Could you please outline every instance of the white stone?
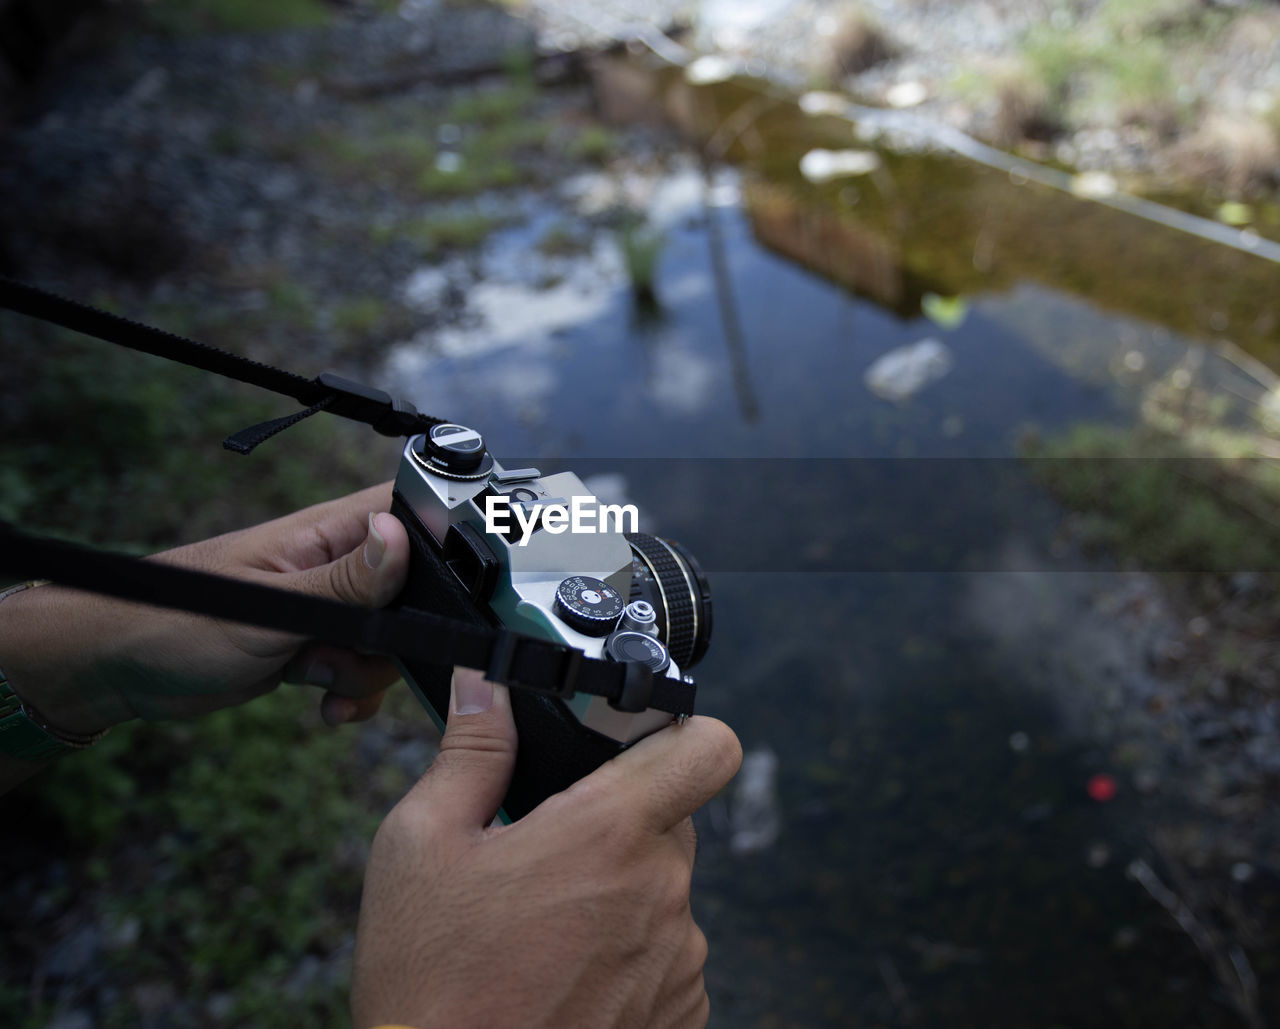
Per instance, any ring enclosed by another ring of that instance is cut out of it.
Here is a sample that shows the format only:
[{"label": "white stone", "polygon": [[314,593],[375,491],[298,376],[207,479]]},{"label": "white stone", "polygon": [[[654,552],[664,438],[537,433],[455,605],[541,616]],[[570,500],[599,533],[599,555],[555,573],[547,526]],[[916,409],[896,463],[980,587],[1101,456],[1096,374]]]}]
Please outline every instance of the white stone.
[{"label": "white stone", "polygon": [[684,74],[686,81],[693,85],[707,85],[725,81],[733,77],[737,69],[736,63],[720,54],[700,56],[686,66]]},{"label": "white stone", "polygon": [[913,80],[896,83],[886,91],[885,98],[889,105],[896,108],[905,108],[920,105],[928,96],[928,92],[923,83]]},{"label": "white stone", "polygon": [[1074,195],[1084,198],[1101,198],[1113,196],[1118,191],[1118,185],[1116,179],[1108,173],[1099,171],[1089,171],[1074,176],[1071,181],[1071,191]]},{"label": "white stone", "polygon": [[805,153],[800,162],[800,172],[807,180],[816,184],[824,183],[837,178],[858,176],[868,174],[880,167],[881,159],[876,152],[864,150],[838,150],[815,149]]},{"label": "white stone", "polygon": [[802,95],[798,102],[801,111],[807,115],[813,116],[822,115],[840,115],[846,112],[849,104],[847,98],[838,93],[823,91],[811,91]]}]

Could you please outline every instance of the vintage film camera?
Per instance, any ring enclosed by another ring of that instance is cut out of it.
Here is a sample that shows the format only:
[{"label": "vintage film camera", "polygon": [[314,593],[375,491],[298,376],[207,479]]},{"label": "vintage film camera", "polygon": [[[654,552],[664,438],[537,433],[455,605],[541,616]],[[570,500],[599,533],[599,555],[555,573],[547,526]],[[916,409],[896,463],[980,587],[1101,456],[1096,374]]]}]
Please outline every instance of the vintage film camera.
[{"label": "vintage film camera", "polygon": [[[397,603],[481,626],[499,627],[565,644],[593,658],[641,662],[658,674],[694,687],[688,671],[705,653],[713,627],[709,584],[691,555],[677,543],[641,533],[624,533],[617,527],[589,533],[554,532],[532,515],[552,504],[595,503],[595,498],[573,472],[543,475],[535,468],[504,469],[487,451],[480,433],[457,424],[442,424],[407,440],[396,479],[392,511],[407,527],[412,550],[409,580]],[[549,796],[563,790],[632,743],[672,722],[672,715],[654,708],[632,713],[615,709],[603,698],[580,694],[566,698],[514,689],[510,696],[519,739],[516,769],[501,812],[508,820],[519,818]],[[442,729],[447,718],[451,669],[402,659],[399,663],[406,680]],[[486,512],[504,507],[511,516],[518,505],[527,518],[505,518],[506,532],[491,531]]]}]

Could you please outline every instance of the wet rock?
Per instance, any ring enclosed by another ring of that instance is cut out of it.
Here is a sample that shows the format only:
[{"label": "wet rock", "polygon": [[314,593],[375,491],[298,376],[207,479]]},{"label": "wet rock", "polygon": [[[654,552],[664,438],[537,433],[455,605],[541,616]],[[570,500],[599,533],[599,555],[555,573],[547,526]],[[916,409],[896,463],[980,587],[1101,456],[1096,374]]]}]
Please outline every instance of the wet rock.
[{"label": "wet rock", "polygon": [[126,916],[109,927],[105,935],[105,947],[110,950],[118,950],[127,949],[136,944],[141,932],[141,922],[136,916]]},{"label": "wet rock", "polygon": [[1024,822],[1030,825],[1038,824],[1047,820],[1053,812],[1053,806],[1050,802],[1044,801],[1029,806],[1022,810],[1021,817]]},{"label": "wet rock", "polygon": [[1233,734],[1231,726],[1224,721],[1216,720],[1206,720],[1197,725],[1193,731],[1192,736],[1193,740],[1201,746],[1210,746],[1230,738]]},{"label": "wet rock", "polygon": [[1251,597],[1264,592],[1264,582],[1258,574],[1250,572],[1242,572],[1232,575],[1229,581],[1230,589],[1234,595],[1245,597]]},{"label": "wet rock", "polygon": [[1171,674],[1187,659],[1187,646],[1182,640],[1175,638],[1165,638],[1153,642],[1148,654],[1148,665],[1150,669],[1158,674],[1165,675]]},{"label": "wet rock", "polygon": [[84,925],[56,943],[50,951],[45,968],[50,977],[72,980],[83,978],[96,964],[103,948],[103,932],[95,925]]},{"label": "wet rock", "polygon": [[46,1024],[45,1029],[95,1029],[96,1023],[90,1012],[83,1009],[76,1009],[57,1015]]},{"label": "wet rock", "polygon": [[159,981],[139,983],[132,991],[133,1000],[139,1014],[145,1018],[153,1018],[162,1014],[172,1007],[177,998],[176,991],[171,983]]},{"label": "wet rock", "polygon": [[206,1015],[212,1022],[225,1022],[230,1018],[235,1008],[235,999],[232,993],[226,992],[217,992],[210,995],[205,1002],[204,1009]]},{"label": "wet rock", "polygon": [[1253,865],[1247,862],[1242,861],[1234,863],[1231,869],[1231,873],[1232,879],[1238,883],[1245,883],[1250,881],[1255,875],[1255,869]]}]

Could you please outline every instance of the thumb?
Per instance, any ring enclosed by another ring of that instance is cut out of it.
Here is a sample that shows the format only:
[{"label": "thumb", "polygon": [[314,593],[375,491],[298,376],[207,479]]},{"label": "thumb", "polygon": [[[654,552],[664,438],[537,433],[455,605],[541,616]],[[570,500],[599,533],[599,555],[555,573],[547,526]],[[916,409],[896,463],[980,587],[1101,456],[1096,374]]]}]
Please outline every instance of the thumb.
[{"label": "thumb", "polygon": [[390,513],[370,513],[365,538],[355,548],[330,563],[302,570],[289,576],[289,586],[307,593],[361,606],[382,607],[392,601],[402,588],[408,573],[409,559],[409,544],[406,531],[400,521]]},{"label": "thumb", "polygon": [[423,793],[423,804],[437,823],[464,830],[481,830],[493,820],[507,791],[515,763],[517,738],[507,687],[490,683],[476,670],[455,668],[447,723],[439,754],[429,771],[414,789]]}]

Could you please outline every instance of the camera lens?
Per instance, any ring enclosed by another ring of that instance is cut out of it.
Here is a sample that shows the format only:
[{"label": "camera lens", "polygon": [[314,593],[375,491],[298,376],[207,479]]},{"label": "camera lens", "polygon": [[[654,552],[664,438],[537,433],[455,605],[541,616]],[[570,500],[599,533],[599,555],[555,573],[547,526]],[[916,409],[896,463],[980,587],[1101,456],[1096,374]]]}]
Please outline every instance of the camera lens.
[{"label": "camera lens", "polygon": [[709,583],[692,555],[677,542],[642,533],[628,533],[627,539],[632,549],[632,581],[630,601],[642,600],[652,605],[656,612],[658,636],[665,644],[675,662],[684,670],[696,665],[706,652],[712,632],[712,607]]}]

